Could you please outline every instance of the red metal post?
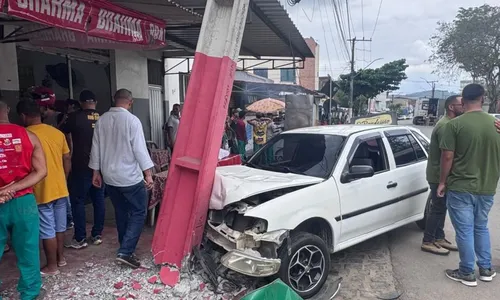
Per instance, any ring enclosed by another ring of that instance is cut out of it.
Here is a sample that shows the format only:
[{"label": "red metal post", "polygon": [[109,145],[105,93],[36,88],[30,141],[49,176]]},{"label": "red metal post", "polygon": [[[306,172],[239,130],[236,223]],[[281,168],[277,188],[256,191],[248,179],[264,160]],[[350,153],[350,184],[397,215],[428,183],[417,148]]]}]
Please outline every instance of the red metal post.
[{"label": "red metal post", "polygon": [[231,95],[235,71],[247,16],[249,0],[208,0],[206,7],[183,111],[174,151],[152,246],[155,263],[163,265],[160,276],[164,284],[173,285],[177,283],[180,269],[184,258],[190,255],[192,249],[200,244],[203,234],[211,191],[223,132],[223,128]]}]

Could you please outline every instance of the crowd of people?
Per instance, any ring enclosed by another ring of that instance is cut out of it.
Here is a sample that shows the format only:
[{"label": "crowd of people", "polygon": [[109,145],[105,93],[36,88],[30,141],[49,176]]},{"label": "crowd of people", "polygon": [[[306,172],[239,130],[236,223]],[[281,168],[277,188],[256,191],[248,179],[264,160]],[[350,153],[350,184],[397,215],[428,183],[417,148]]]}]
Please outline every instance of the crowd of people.
[{"label": "crowd of people", "polygon": [[[147,212],[147,190],[153,186],[152,171],[154,165],[149,154],[140,120],[129,111],[133,103],[132,93],[124,88],[114,94],[114,106],[101,116],[96,109],[97,99],[91,91],[81,91],[79,101],[67,100],[64,113],[57,112],[54,107],[55,95],[49,88],[38,88],[33,91],[30,99],[24,99],[17,104],[16,111],[25,127],[9,123],[10,108],[0,101],[0,249],[9,250],[8,242],[14,247],[20,274],[18,289],[22,299],[35,299],[41,290],[41,278],[60,274],[59,268],[69,265],[64,256],[64,248],[77,249],[102,244],[105,214],[105,194],[109,195],[114,208],[119,244],[116,261],[134,268],[141,267],[135,252],[144,224]],[[477,286],[474,264],[479,266],[479,280],[492,281],[496,274],[491,263],[491,246],[488,228],[488,215],[492,205],[500,174],[500,122],[482,111],[485,91],[481,85],[471,84],[464,88],[461,96],[452,96],[445,101],[446,115],[439,121],[432,132],[427,169],[427,180],[430,186],[432,199],[421,249],[434,254],[447,255],[452,251],[458,251],[460,258],[459,268],[446,270],[446,277],[469,286]],[[227,119],[221,148],[225,148],[245,159],[248,140],[247,127],[252,126],[253,152],[257,151],[278,132],[272,116],[259,113],[247,121],[245,111],[236,108]],[[181,116],[180,106],[175,104],[163,128],[167,147],[173,151]],[[444,226],[447,210],[456,233],[456,245],[445,238]],[[94,214],[93,226],[88,236],[86,225],[85,204],[89,196],[93,206]],[[64,233],[74,226],[74,232],[70,243],[65,244]],[[41,266],[39,247],[40,240],[45,254],[45,265]]]},{"label": "crowd of people", "polygon": [[[446,115],[436,124],[432,133],[426,174],[431,190],[431,204],[421,248],[424,251],[440,255],[447,255],[452,251],[458,251],[460,260],[459,267],[446,270],[445,273],[448,278],[468,286],[477,286],[475,263],[479,269],[479,280],[487,282],[491,282],[497,273],[492,267],[491,243],[488,227],[488,215],[491,209],[500,174],[500,122],[482,110],[486,90],[480,84],[470,84],[463,89],[462,95],[449,97],[445,103]],[[445,238],[444,226],[447,210],[456,234],[456,245]]]},{"label": "crowd of people", "polygon": [[[270,113],[265,116],[263,113],[256,113],[254,118],[247,120],[246,121],[247,113],[240,109],[234,109],[231,116],[227,117],[222,148],[230,150],[232,154],[239,154],[244,161],[247,157],[246,147],[249,140],[249,136],[247,133],[247,127],[250,126],[252,134],[250,135],[253,140],[253,153],[254,153],[261,149],[266,143],[280,131],[274,120],[275,118],[274,114]],[[277,117],[282,118],[283,116]]]},{"label": "crowd of people", "polygon": [[[65,113],[58,113],[54,108],[55,96],[49,88],[38,88],[33,90],[30,97],[19,102],[15,109],[25,127],[9,123],[10,108],[0,101],[0,250],[0,259],[5,251],[9,251],[8,240],[14,249],[20,274],[18,289],[21,299],[35,299],[40,293],[42,278],[59,274],[59,269],[71,263],[66,261],[63,248],[81,249],[87,247],[89,243],[97,246],[102,243],[105,214],[105,192],[109,195],[114,208],[119,244],[116,261],[134,268],[140,267],[140,262],[134,253],[145,222],[147,211],[147,189],[153,188],[152,169],[154,165],[149,155],[140,120],[129,111],[133,103],[132,93],[124,88],[114,94],[114,106],[101,116],[96,110],[97,99],[91,91],[81,91],[79,101],[67,100]],[[86,230],[85,202],[90,195],[94,211],[94,223],[89,237]],[[74,222],[74,234],[70,243],[65,244],[64,235]],[[41,266],[39,247],[41,241],[45,256],[45,264]]]}]

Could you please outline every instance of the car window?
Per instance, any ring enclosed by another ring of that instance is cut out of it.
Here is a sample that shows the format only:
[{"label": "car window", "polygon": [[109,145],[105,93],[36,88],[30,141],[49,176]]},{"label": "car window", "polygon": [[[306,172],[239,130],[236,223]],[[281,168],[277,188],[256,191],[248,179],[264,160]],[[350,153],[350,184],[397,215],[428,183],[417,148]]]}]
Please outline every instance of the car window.
[{"label": "car window", "polygon": [[394,155],[395,162],[397,167],[398,167],[417,162],[417,157],[408,135],[400,135],[398,136],[389,136],[388,139],[391,148]]},{"label": "car window", "polygon": [[382,138],[378,137],[365,141],[361,142],[358,146],[350,162],[349,167],[356,165],[368,165],[373,167],[375,173],[381,172],[385,171],[389,169],[387,161],[387,158]]},{"label": "car window", "polygon": [[412,135],[408,135],[408,139],[409,138],[415,152],[417,157],[417,160],[424,160],[428,158],[420,145],[417,141]]},{"label": "car window", "polygon": [[412,132],[419,141],[424,148],[427,152],[428,154],[430,150],[430,146],[428,142],[419,132],[415,131],[412,130]]},{"label": "car window", "polygon": [[330,177],[341,149],[345,140],[344,136],[316,134],[282,134],[273,139],[260,151],[250,159],[247,165],[255,168],[284,173],[292,173],[324,178]]}]

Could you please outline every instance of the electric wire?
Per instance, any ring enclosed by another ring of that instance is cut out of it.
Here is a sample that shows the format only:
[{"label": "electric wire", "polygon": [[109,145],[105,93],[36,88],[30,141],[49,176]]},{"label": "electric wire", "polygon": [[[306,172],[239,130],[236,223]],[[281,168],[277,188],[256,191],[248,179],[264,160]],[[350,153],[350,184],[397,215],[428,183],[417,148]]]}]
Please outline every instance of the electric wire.
[{"label": "electric wire", "polygon": [[371,38],[373,37],[376,30],[380,14],[383,2],[383,0],[380,0],[379,6],[376,19],[372,33]]}]

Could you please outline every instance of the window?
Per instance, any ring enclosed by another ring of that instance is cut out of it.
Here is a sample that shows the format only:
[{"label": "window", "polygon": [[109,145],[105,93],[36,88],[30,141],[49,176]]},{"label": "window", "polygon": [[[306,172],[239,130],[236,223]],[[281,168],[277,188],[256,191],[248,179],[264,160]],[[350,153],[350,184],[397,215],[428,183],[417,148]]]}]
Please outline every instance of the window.
[{"label": "window", "polygon": [[410,135],[408,135],[408,137],[416,154],[417,158],[417,160],[424,160],[427,158],[425,153],[420,145],[414,137]]},{"label": "window", "polygon": [[341,148],[346,137],[334,135],[312,134],[281,134],[270,141],[255,155],[250,159],[247,165],[254,168],[283,173],[292,173],[324,178],[328,178],[331,174],[336,162]]},{"label": "window", "polygon": [[394,157],[397,167],[398,167],[414,163],[420,160],[425,160],[426,156],[422,149],[413,136],[404,134],[406,135],[393,136],[389,136],[388,138]]},{"label": "window", "polygon": [[425,149],[428,154],[430,150],[430,146],[429,143],[419,132],[415,131],[412,130],[412,132],[424,148]]},{"label": "window", "polygon": [[296,81],[296,70],[294,69],[280,69],[280,81],[283,82],[290,82],[295,83]]},{"label": "window", "polygon": [[253,71],[255,75],[266,78],[268,78],[268,70],[266,69],[254,69]]},{"label": "window", "polygon": [[359,144],[349,165],[349,167],[356,165],[368,165],[373,167],[375,173],[386,171],[389,169],[387,161],[387,158],[382,138],[378,137],[363,142]]}]

